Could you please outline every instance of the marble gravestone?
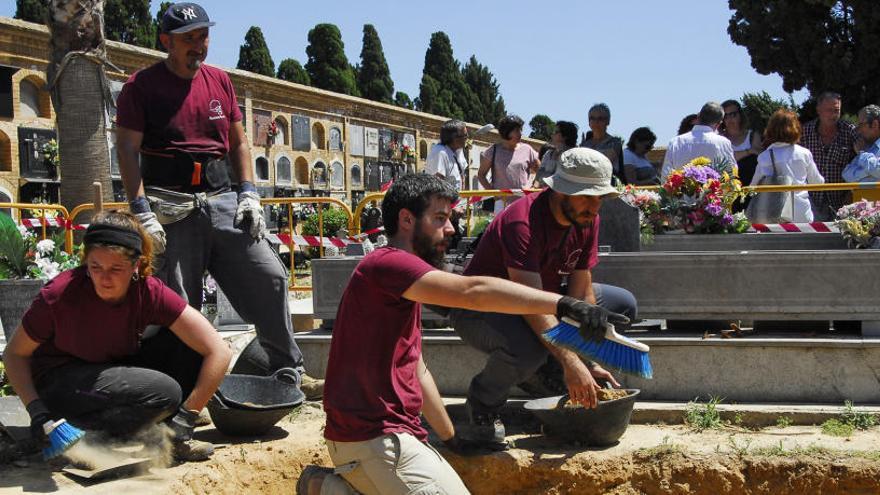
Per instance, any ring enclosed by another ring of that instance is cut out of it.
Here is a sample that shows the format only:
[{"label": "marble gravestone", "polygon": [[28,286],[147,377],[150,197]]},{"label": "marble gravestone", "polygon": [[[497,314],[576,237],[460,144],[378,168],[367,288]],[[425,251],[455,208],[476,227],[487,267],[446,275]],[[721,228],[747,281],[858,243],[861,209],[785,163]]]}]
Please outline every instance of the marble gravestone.
[{"label": "marble gravestone", "polygon": [[600,210],[599,246],[601,251],[609,252],[640,252],[640,236],[639,213],[637,208],[631,206],[619,198],[603,200]]}]

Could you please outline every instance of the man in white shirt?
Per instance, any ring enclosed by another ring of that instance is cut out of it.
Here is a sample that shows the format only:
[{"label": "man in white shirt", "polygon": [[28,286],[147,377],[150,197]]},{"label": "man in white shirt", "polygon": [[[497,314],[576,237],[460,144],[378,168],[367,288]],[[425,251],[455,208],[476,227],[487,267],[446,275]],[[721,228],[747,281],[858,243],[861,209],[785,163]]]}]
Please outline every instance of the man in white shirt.
[{"label": "man in white shirt", "polygon": [[464,153],[464,148],[468,135],[465,123],[459,120],[449,120],[442,125],[440,132],[440,143],[433,146],[428,156],[425,171],[428,175],[433,175],[451,184],[457,191],[461,191],[466,184],[467,170],[468,165]]},{"label": "man in white shirt", "polygon": [[724,116],[724,110],[718,102],[708,102],[702,108],[698,117],[698,124],[689,132],[672,139],[668,146],[662,169],[662,180],[664,181],[671,172],[682,167],[695,158],[703,156],[709,159],[714,163],[724,163],[734,167],[736,163],[731,142],[726,138],[718,134],[717,130]]}]

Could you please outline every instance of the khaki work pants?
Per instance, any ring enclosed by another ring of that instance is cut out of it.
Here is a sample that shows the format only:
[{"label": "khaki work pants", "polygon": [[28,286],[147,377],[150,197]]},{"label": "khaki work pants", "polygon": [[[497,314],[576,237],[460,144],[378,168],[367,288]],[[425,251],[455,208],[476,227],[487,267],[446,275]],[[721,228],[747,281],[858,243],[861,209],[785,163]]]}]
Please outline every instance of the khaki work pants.
[{"label": "khaki work pants", "polygon": [[357,442],[341,442],[327,441],[328,450],[335,467],[335,474],[327,476],[322,484],[321,495],[347,495],[360,493],[364,495],[468,495],[469,491],[454,470],[434,448],[409,434],[390,433],[367,441]]}]

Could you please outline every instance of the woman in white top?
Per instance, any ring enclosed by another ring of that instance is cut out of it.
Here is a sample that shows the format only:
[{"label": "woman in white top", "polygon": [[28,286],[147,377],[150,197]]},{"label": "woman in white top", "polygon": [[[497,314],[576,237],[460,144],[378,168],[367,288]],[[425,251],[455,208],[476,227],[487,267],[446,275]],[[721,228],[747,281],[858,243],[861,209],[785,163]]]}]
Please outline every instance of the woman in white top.
[{"label": "woman in white top", "polygon": [[[758,164],[751,185],[757,185],[763,177],[772,177],[774,173],[774,165],[778,174],[791,176],[793,184],[819,184],[825,182],[824,178],[819,172],[810,151],[796,143],[800,140],[801,126],[796,115],[792,111],[778,110],[771,117],[765,131],[765,141],[771,145],[757,157]],[[812,222],[813,218],[808,191],[798,191],[793,194],[793,222]]]},{"label": "woman in white top", "polygon": [[660,183],[659,178],[658,171],[650,161],[646,158],[646,154],[652,149],[656,140],[656,135],[647,127],[640,127],[633,131],[623,152],[623,174],[627,184],[636,185],[655,185]]}]

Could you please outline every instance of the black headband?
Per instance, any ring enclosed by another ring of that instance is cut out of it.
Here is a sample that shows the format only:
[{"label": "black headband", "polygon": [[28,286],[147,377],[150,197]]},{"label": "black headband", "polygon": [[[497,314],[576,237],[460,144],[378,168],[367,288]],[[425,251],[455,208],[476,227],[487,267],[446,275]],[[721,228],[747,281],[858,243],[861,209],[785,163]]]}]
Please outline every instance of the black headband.
[{"label": "black headband", "polygon": [[84,244],[88,245],[93,244],[102,244],[118,246],[130,249],[134,251],[137,255],[142,255],[142,238],[137,232],[117,226],[106,224],[91,224],[87,229],[84,238]]}]

